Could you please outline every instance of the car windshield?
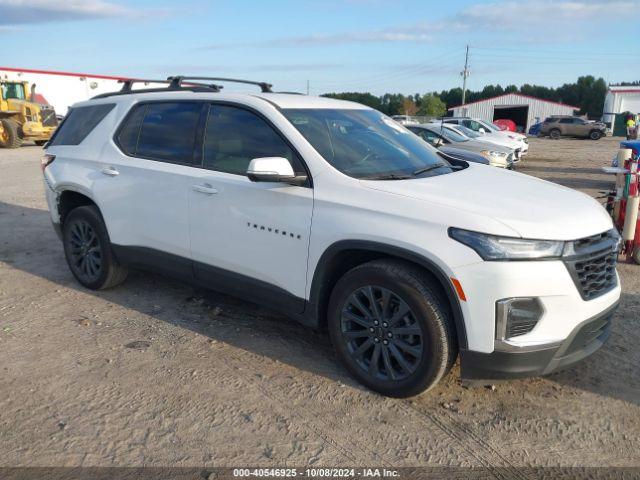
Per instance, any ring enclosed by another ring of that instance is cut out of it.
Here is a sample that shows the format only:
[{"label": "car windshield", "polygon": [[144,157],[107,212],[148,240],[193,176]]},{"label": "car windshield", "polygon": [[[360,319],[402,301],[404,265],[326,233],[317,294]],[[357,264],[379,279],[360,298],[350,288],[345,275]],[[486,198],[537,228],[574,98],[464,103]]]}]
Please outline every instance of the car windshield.
[{"label": "car windshield", "polygon": [[450,127],[444,126],[441,130],[442,136],[446,139],[452,142],[464,142],[469,140],[469,137]]},{"label": "car windshield", "polygon": [[283,109],[283,114],[292,124],[329,163],[344,174],[360,179],[396,180],[449,173],[453,170],[436,150],[404,127],[376,110],[326,109]]},{"label": "car windshield", "polygon": [[484,121],[480,120],[475,120],[490,131],[501,131],[501,129],[495,125],[489,122]]},{"label": "car windshield", "polygon": [[471,129],[464,126],[457,126],[457,128],[456,129],[468,137],[473,138],[477,138],[483,136],[483,135]]}]

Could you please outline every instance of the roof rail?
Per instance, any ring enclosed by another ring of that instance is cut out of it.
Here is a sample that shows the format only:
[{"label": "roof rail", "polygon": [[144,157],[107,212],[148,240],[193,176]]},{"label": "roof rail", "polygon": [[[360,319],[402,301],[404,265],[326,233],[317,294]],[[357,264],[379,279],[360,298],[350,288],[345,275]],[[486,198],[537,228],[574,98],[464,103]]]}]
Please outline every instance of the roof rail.
[{"label": "roof rail", "polygon": [[183,80],[195,80],[197,81],[208,80],[226,82],[240,83],[245,84],[255,85],[260,87],[263,93],[273,93],[271,89],[272,85],[268,83],[264,82],[258,82],[246,80],[238,79],[214,77],[186,76],[171,76],[166,79],[170,82],[170,88],[181,88]]},{"label": "roof rail", "polygon": [[159,83],[166,84],[171,83],[166,80],[162,80],[140,79],[121,79],[117,82],[123,84],[120,93],[127,93],[132,92],[132,88],[135,83],[146,83],[144,84],[153,83]]},{"label": "roof rail", "polygon": [[[122,88],[118,91],[105,93],[94,96],[92,99],[104,98],[119,95],[124,95],[138,93],[155,93],[170,90],[175,90],[205,92],[219,92],[224,86],[213,84],[208,84],[189,81],[176,87],[171,80],[143,79],[121,79],[117,82],[123,84]],[[133,90],[133,85],[137,83],[143,83],[147,84],[151,83],[168,85],[166,87],[158,88],[159,87]]]}]

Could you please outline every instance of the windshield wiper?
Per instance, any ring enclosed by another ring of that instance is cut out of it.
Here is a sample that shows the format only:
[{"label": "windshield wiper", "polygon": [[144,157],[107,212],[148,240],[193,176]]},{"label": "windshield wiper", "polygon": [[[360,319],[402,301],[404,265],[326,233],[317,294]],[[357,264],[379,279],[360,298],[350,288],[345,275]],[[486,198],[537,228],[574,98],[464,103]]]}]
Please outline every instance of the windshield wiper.
[{"label": "windshield wiper", "polygon": [[415,176],[443,167],[449,167],[451,166],[443,163],[438,163],[433,165],[422,168],[415,171],[414,171],[412,175]]},{"label": "windshield wiper", "polygon": [[385,175],[374,176],[368,177],[364,177],[361,179],[366,180],[398,180],[411,179],[412,177],[407,175],[391,174],[387,174]]}]

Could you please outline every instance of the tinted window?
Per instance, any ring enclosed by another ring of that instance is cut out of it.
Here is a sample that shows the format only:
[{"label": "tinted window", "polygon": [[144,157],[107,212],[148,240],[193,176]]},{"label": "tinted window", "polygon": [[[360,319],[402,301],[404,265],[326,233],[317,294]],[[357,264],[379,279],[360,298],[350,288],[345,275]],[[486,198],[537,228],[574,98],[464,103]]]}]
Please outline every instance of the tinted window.
[{"label": "tinted window", "polygon": [[193,157],[197,125],[199,121],[202,104],[198,102],[169,102],[165,103],[153,103],[148,105],[139,136],[135,155],[143,157],[176,163],[189,164],[193,163]]},{"label": "tinted window", "polygon": [[61,145],[79,145],[98,124],[115,106],[115,104],[101,104],[97,105],[80,107],[70,109],[61,125],[60,125],[50,143],[50,146]]},{"label": "tinted window", "polygon": [[140,131],[140,128],[148,106],[146,105],[138,105],[130,112],[121,128],[117,138],[118,143],[123,151],[129,155],[135,155]]},{"label": "tinted window", "polygon": [[562,118],[560,121],[561,124],[571,124],[575,123],[573,118]]},{"label": "tinted window", "polygon": [[283,157],[288,159],[297,173],[304,173],[292,150],[280,136],[262,119],[256,115],[246,110],[230,106],[212,105],[209,111],[204,143],[204,167],[212,170],[241,175],[245,175],[250,162],[253,158],[268,157]]}]

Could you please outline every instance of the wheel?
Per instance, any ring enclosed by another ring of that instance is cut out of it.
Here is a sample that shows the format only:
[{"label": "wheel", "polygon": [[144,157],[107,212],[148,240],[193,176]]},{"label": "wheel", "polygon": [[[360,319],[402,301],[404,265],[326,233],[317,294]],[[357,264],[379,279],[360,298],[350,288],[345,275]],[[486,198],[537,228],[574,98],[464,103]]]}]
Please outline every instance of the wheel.
[{"label": "wheel", "polygon": [[37,140],[33,142],[38,146],[42,146],[46,144],[48,140]]},{"label": "wheel", "polygon": [[558,129],[552,129],[551,131],[550,129],[549,136],[550,138],[556,140],[560,138],[561,136],[561,131]]},{"label": "wheel", "polygon": [[96,206],[83,206],[72,210],[64,221],[63,228],[63,244],[67,263],[74,277],[85,287],[95,290],[110,288],[123,282],[127,275],[127,270],[118,263],[111,249],[110,242],[105,225]]},{"label": "wheel", "polygon": [[640,264],[640,247],[635,247],[634,251],[633,249],[632,257],[634,261],[636,264]]},{"label": "wheel", "polygon": [[602,137],[602,133],[601,132],[597,130],[594,130],[590,132],[589,137],[592,140],[598,140]]},{"label": "wheel", "polygon": [[20,125],[12,119],[6,118],[2,118],[0,122],[2,125],[2,131],[0,134],[0,146],[7,148],[18,148],[22,145],[22,141]]},{"label": "wheel", "polygon": [[438,293],[435,287],[421,270],[408,263],[394,260],[376,260],[354,268],[345,274],[337,283],[331,295],[328,311],[328,327],[332,343],[340,360],[351,374],[360,382],[369,388],[382,394],[395,397],[406,397],[415,395],[431,388],[449,371],[457,355],[457,348],[451,314],[447,304]]}]

